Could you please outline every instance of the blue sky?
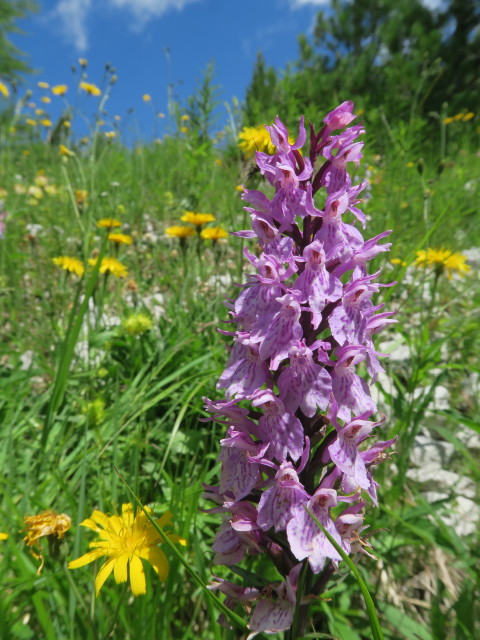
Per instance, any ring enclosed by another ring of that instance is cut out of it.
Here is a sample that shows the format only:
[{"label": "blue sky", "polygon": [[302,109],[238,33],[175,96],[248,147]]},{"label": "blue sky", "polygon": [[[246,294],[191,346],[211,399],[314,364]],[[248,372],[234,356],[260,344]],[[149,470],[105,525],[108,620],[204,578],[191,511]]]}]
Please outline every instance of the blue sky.
[{"label": "blue sky", "polygon": [[[128,108],[135,109],[129,121],[134,123],[139,135],[150,136],[155,126],[157,136],[165,132],[166,119],[153,125],[152,105],[142,102],[143,93],[151,94],[156,111],[167,112],[167,85],[172,82],[175,96],[183,103],[195,90],[209,61],[215,60],[215,83],[221,87],[219,117],[226,116],[226,110],[222,105],[236,97],[241,101],[249,84],[257,52],[261,49],[269,65],[281,68],[298,57],[297,36],[301,33],[311,33],[316,13],[325,4],[324,0],[43,0],[38,13],[18,23],[26,35],[14,37],[15,44],[29,55],[28,61],[39,72],[27,82],[34,91],[33,100],[38,103],[42,92],[36,86],[37,81],[45,81],[52,85],[64,83],[71,87],[66,97],[74,102],[74,81],[70,67],[82,56],[88,60],[87,73],[89,82],[100,84],[107,60],[116,68],[118,79],[106,107],[110,117],[116,114],[125,119]],[[53,118],[59,113],[61,98],[52,98],[52,104],[46,106]],[[94,98],[83,96],[81,106],[92,105]],[[170,64],[165,53],[166,47],[170,52]]]}]

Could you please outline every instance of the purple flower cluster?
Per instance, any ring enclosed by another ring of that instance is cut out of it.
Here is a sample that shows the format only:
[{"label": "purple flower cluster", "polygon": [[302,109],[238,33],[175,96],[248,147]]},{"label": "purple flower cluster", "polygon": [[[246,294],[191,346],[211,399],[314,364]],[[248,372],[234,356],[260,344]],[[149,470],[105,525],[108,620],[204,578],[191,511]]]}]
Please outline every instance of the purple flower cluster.
[{"label": "purple flower cluster", "polygon": [[[227,302],[235,329],[230,358],[216,386],[227,394],[224,401],[204,400],[213,420],[227,426],[226,436],[221,441],[221,475],[219,487],[208,487],[208,497],[219,505],[213,510],[224,514],[224,520],[214,542],[215,564],[236,565],[247,554],[268,553],[285,581],[264,589],[242,588],[221,580],[215,586],[227,595],[228,604],[257,601],[250,623],[251,632],[276,632],[291,627],[300,562],[307,561],[319,585],[325,582],[321,573],[332,572],[342,558],[304,508],[308,508],[347,553],[363,547],[360,535],[367,500],[377,505],[377,484],[372,476],[372,466],[382,460],[393,440],[370,445],[368,440],[379,423],[369,420],[376,410],[367,382],[357,372],[362,362],[372,384],[382,370],[372,336],[395,320],[371,299],[384,285],[375,282],[380,272],[368,274],[367,263],[391,245],[379,243],[390,231],[365,241],[356,224],[366,225],[359,198],[367,183],[353,184],[347,169],[350,163],[358,165],[362,155],[363,125],[349,126],[354,119],[352,102],[345,102],[328,114],[318,134],[310,124],[309,157],[300,152],[307,140],[302,117],[296,142],[290,144],[287,129],[278,118],[268,129],[276,154],[256,153],[257,166],[275,191],[271,200],[258,190],[244,190],[253,228],[233,235],[256,239],[261,250],[258,257],[245,249],[245,256],[255,269],[236,300]],[[332,516],[332,509],[344,502],[340,515]],[[320,158],[324,162],[315,173],[315,166]]]}]

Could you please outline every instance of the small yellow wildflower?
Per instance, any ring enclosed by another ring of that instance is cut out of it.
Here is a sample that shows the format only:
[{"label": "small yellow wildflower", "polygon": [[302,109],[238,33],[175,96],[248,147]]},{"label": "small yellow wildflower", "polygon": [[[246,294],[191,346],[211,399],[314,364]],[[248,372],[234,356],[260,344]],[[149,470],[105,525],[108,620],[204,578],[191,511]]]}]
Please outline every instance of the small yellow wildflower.
[{"label": "small yellow wildflower", "polygon": [[411,161],[407,162],[406,166],[407,168],[411,168],[415,167],[415,163]]},{"label": "small yellow wildflower", "polygon": [[8,534],[6,533],[0,532],[0,541],[8,539]]},{"label": "small yellow wildflower", "polygon": [[222,166],[223,164],[223,162],[221,158],[216,158],[214,161],[214,163],[218,166]]},{"label": "small yellow wildflower", "polygon": [[46,96],[43,96],[41,99],[42,102],[46,104],[50,104],[51,102],[51,101],[50,97]]},{"label": "small yellow wildflower", "polygon": [[[101,274],[111,274],[118,278],[125,278],[128,274],[127,269],[124,264],[119,261],[115,258],[111,257],[106,257],[102,259],[99,270]],[[96,266],[97,262],[96,258],[92,259],[89,259],[89,264],[94,267]]]},{"label": "small yellow wildflower", "polygon": [[71,122],[67,120],[66,120],[64,121],[63,122],[63,126],[68,129],[71,127]]},{"label": "small yellow wildflower", "polygon": [[81,278],[85,271],[84,265],[81,261],[76,258],[65,256],[60,256],[52,259],[53,263],[58,266],[62,268],[69,273],[73,273]]},{"label": "small yellow wildflower", "polygon": [[94,84],[82,81],[79,86],[83,90],[90,95],[96,96],[100,96],[101,94],[101,90],[95,85]]},{"label": "small yellow wildflower", "polygon": [[463,117],[463,121],[468,121],[474,118],[475,114],[472,112],[467,112]]},{"label": "small yellow wildflower", "polygon": [[41,120],[40,119],[40,124],[47,128],[52,126],[52,122],[50,119],[46,118]]},{"label": "small yellow wildflower", "polygon": [[27,191],[28,195],[29,195],[38,200],[42,199],[44,194],[42,188],[41,190],[40,186],[34,185],[32,185],[28,187]]},{"label": "small yellow wildflower", "polygon": [[407,266],[407,262],[404,261],[398,258],[393,258],[390,260],[391,264],[398,265],[405,267]]},{"label": "small yellow wildflower", "polygon": [[77,189],[75,192],[75,200],[78,206],[87,206],[88,192],[87,190]]},{"label": "small yellow wildflower", "polygon": [[97,227],[102,228],[113,228],[122,226],[122,222],[117,219],[113,218],[103,218],[105,219],[100,219],[97,223]]},{"label": "small yellow wildflower", "polygon": [[124,244],[131,245],[133,241],[132,237],[129,235],[124,234],[120,233],[111,233],[108,235],[108,239],[118,245],[119,244]]},{"label": "small yellow wildflower", "polygon": [[141,335],[152,328],[153,324],[152,319],[147,315],[143,313],[137,313],[131,315],[123,321],[122,326],[125,332],[130,335],[135,336]]},{"label": "small yellow wildflower", "polygon": [[182,222],[187,222],[195,225],[200,226],[206,223],[214,221],[216,219],[214,215],[209,213],[197,213],[189,211],[185,211],[185,214],[181,218]]},{"label": "small yellow wildflower", "polygon": [[146,102],[150,102],[151,100],[151,96],[148,94],[144,94],[142,97],[143,101]]},{"label": "small yellow wildflower", "polygon": [[86,67],[88,63],[86,59],[84,58],[79,58],[78,61],[81,67],[82,66],[84,68]]},{"label": "small yellow wildflower", "polygon": [[447,125],[452,123],[454,120],[454,118],[452,117],[446,117],[445,119],[444,117],[443,123]]},{"label": "small yellow wildflower", "polygon": [[455,121],[458,121],[463,119],[465,114],[461,113],[457,114],[453,117],[454,122]]},{"label": "small yellow wildflower", "polygon": [[240,192],[244,192],[245,189],[244,189],[243,185],[236,185],[235,188],[236,191]]},{"label": "small yellow wildflower", "polygon": [[1,94],[6,98],[10,97],[9,96],[9,89],[7,85],[0,81],[0,94]]},{"label": "small yellow wildflower", "polygon": [[257,151],[264,152],[268,154],[272,154],[275,152],[275,148],[271,142],[269,133],[264,126],[259,126],[255,127],[243,127],[239,135],[239,140],[238,145],[246,160],[254,157]]},{"label": "small yellow wildflower", "polygon": [[47,82],[41,81],[37,83],[38,87],[43,89],[47,89],[49,88],[49,84]]},{"label": "small yellow wildflower", "polygon": [[[135,514],[131,504],[122,504],[122,515],[109,516],[95,509],[91,516],[80,524],[99,535],[99,540],[88,544],[91,550],[81,557],[68,563],[68,569],[74,569],[84,566],[102,557],[106,558],[95,579],[96,596],[113,570],[116,584],[125,583],[129,577],[132,592],[134,596],[146,594],[146,582],[142,559],[150,563],[162,582],[165,581],[168,574],[168,562],[166,556],[158,546],[163,540],[142,509]],[[169,524],[172,518],[172,513],[167,511],[163,516],[155,521],[158,526],[163,529]],[[186,545],[186,541],[173,534],[165,533],[171,541]],[[151,516],[152,510],[145,506],[145,510]]]},{"label": "small yellow wildflower", "polygon": [[430,248],[426,250],[421,250],[417,252],[416,265],[422,267],[432,266],[440,273],[446,271],[448,279],[452,278],[454,271],[462,276],[470,271],[470,266],[466,262],[466,258],[463,254],[441,249],[434,249]]},{"label": "small yellow wildflower", "polygon": [[55,86],[51,88],[52,94],[56,95],[57,96],[61,96],[65,95],[68,89],[67,85],[63,84],[61,84]]},{"label": "small yellow wildflower", "polygon": [[105,133],[105,138],[109,140],[115,139],[116,133],[115,131],[108,131],[106,132]]},{"label": "small yellow wildflower", "polygon": [[35,185],[45,187],[48,183],[48,178],[43,173],[37,172],[37,174],[34,179],[34,183]]},{"label": "small yellow wildflower", "polygon": [[33,120],[35,119],[27,118],[25,123],[32,127],[37,125],[37,121]]},{"label": "small yellow wildflower", "polygon": [[39,116],[45,114],[45,111],[42,109],[39,108],[35,110],[35,115]]},{"label": "small yellow wildflower", "polygon": [[210,239],[215,242],[219,240],[219,239],[223,239],[228,238],[228,234],[223,228],[219,227],[210,227],[202,230],[200,235],[204,239]]},{"label": "small yellow wildflower", "polygon": [[23,155],[25,156],[29,156],[31,154],[30,150],[26,149],[25,148],[22,152]]},{"label": "small yellow wildflower", "polygon": [[58,189],[56,185],[50,184],[52,185],[48,184],[43,187],[48,196],[54,196],[58,194]]},{"label": "small yellow wildflower", "polygon": [[190,116],[186,114],[185,114],[181,116],[181,120],[185,122],[189,121],[190,120]]},{"label": "small yellow wildflower", "polygon": [[180,129],[181,133],[185,134],[188,133],[188,128],[186,126],[182,126]]},{"label": "small yellow wildflower", "polygon": [[38,552],[34,551],[33,547],[37,546],[42,537],[48,537],[52,541],[59,541],[71,527],[71,517],[65,514],[58,514],[53,511],[47,510],[37,515],[24,517],[24,521],[26,533],[24,540],[27,546],[31,548],[32,555],[36,558],[41,560],[41,564],[36,573],[40,574],[44,564],[44,560],[41,547],[39,547]]},{"label": "small yellow wildflower", "polygon": [[4,188],[0,187],[0,200],[2,200],[7,197],[8,193],[8,191]]},{"label": "small yellow wildflower", "polygon": [[71,157],[75,156],[75,153],[62,144],[60,144],[59,147],[59,151],[60,155],[64,156]]},{"label": "small yellow wildflower", "polygon": [[175,226],[167,227],[165,230],[166,235],[170,237],[175,237],[180,239],[184,239],[190,236],[195,235],[195,230],[191,227],[177,225]]}]

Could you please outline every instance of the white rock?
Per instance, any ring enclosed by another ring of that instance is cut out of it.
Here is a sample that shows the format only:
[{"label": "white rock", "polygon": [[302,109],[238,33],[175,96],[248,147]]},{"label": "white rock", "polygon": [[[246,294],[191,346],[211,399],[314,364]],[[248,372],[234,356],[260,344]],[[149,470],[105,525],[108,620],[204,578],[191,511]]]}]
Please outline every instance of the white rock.
[{"label": "white rock", "polygon": [[461,496],[469,498],[475,498],[476,494],[476,484],[468,478],[451,471],[440,468],[437,463],[431,463],[421,468],[415,469],[410,469],[407,473],[407,477],[420,485],[421,490],[426,491],[433,491],[454,493],[456,497]]},{"label": "white rock", "polygon": [[453,456],[455,449],[454,445],[448,442],[433,440],[429,436],[418,435],[415,440],[410,456],[410,460],[413,465],[424,468],[435,465],[439,468],[445,467]]}]

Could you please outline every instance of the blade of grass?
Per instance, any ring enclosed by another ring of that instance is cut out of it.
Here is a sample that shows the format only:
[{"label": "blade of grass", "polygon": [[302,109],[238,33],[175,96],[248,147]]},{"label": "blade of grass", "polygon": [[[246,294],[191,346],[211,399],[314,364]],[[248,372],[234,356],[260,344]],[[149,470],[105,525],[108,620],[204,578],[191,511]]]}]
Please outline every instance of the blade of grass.
[{"label": "blade of grass", "polygon": [[306,508],[306,511],[325,535],[329,541],[340,555],[354,575],[358,583],[366,605],[373,639],[376,640],[385,640],[376,611],[375,604],[366,584],[356,566],[342,548],[330,534],[322,525],[309,509]]}]

